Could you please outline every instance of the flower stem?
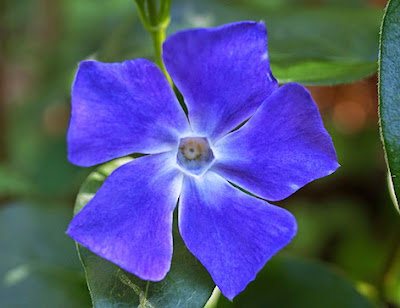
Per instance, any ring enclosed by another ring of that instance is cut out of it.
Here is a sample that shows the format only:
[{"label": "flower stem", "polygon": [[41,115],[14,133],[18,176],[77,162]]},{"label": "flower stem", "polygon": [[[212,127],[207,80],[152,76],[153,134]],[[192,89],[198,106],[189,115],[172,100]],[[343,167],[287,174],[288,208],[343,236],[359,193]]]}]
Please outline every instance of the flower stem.
[{"label": "flower stem", "polygon": [[141,308],[145,308],[146,306],[147,296],[150,282],[148,280],[147,282],[145,292],[144,297],[141,303]]},{"label": "flower stem", "polygon": [[166,69],[162,59],[162,45],[165,39],[165,32],[170,20],[170,8],[171,0],[161,0],[160,7],[160,12],[158,13],[156,0],[135,0],[138,10],[140,19],[144,27],[150,34],[153,42],[153,46],[155,55],[155,61],[166,77],[171,85],[173,85],[172,81]]},{"label": "flower stem", "polygon": [[151,34],[153,42],[153,46],[155,54],[156,62],[156,63],[162,71],[168,80],[172,87],[172,81],[167,71],[166,70],[164,63],[161,56],[162,54],[162,43],[164,42],[165,38],[165,28],[156,31],[152,31]]}]

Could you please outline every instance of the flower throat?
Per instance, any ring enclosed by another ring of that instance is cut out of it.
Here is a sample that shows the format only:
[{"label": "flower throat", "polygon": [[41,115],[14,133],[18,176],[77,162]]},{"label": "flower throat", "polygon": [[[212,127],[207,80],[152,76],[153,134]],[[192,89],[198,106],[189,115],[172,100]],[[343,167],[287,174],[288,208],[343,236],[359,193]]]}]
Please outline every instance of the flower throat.
[{"label": "flower throat", "polygon": [[179,144],[177,158],[178,165],[188,172],[195,175],[200,175],[206,171],[210,166],[214,159],[213,153],[210,147],[209,143],[207,139],[202,137],[188,137],[181,139]]}]

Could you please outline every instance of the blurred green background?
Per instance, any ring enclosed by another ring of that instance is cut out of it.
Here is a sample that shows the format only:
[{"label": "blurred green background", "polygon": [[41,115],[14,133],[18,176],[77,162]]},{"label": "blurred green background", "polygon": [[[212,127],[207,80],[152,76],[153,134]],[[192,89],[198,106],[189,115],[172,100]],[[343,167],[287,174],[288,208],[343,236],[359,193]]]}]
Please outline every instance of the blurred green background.
[{"label": "blurred green background", "polygon": [[[400,297],[399,226],[398,215],[393,206],[386,179],[387,175],[377,122],[377,85],[376,68],[379,24],[386,1],[348,0],[277,0],[189,1],[177,0],[172,2],[170,33],[189,27],[213,26],[236,20],[264,20],[267,26],[272,69],[280,82],[297,81],[307,84],[319,106],[325,125],[332,137],[342,167],[333,175],[310,184],[289,198],[277,204],[290,210],[298,219],[298,236],[272,262],[249,287],[234,303],[238,307],[307,307],[320,307],[324,300],[331,303],[323,307],[356,307],[361,305],[351,293],[341,296],[340,290],[355,288],[372,306],[400,307]],[[1,0],[0,5],[0,258],[0,307],[90,307],[90,300],[83,272],[72,241],[64,232],[70,219],[76,195],[82,182],[93,169],[76,167],[67,162],[65,136],[69,120],[71,84],[79,61],[89,58],[112,62],[139,57],[153,59],[150,37],[141,26],[134,3],[129,0]],[[220,300],[218,307],[233,306],[228,301]],[[283,275],[291,266],[295,275]]]}]

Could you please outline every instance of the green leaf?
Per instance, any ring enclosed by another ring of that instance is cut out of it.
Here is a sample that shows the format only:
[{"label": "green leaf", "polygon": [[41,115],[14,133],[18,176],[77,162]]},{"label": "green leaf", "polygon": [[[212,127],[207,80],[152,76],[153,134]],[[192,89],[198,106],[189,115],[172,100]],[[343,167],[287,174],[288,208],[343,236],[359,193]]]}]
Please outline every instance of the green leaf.
[{"label": "green leaf", "polygon": [[76,255],[73,241],[65,235],[66,228],[71,218],[71,214],[68,208],[36,206],[21,204],[14,204],[3,207],[0,213],[0,306],[9,308],[26,307],[62,307],[86,308],[90,306],[90,301],[85,284],[85,278]]},{"label": "green leaf", "polygon": [[386,159],[394,188],[394,193],[396,197],[395,203],[397,210],[399,210],[398,199],[400,195],[400,89],[400,2],[391,0],[388,4],[385,15],[382,22],[380,46],[379,69],[379,93],[380,107],[379,109],[381,132],[383,143],[386,155]]},{"label": "green leaf", "polygon": [[269,46],[272,71],[280,83],[295,82],[312,85],[322,85],[348,83],[374,74],[377,70],[378,43],[379,27],[382,12],[377,10],[361,8],[359,9],[327,9],[286,11],[266,17],[265,21],[269,31]]},{"label": "green leaf", "polygon": [[[170,271],[164,280],[157,282],[150,282],[144,281],[120,268],[116,265],[98,256],[79,244],[77,245],[81,260],[86,272],[87,281],[91,294],[94,307],[135,307],[139,306],[146,307],[202,307],[208,300],[215,286],[209,274],[197,259],[188,251],[179,234],[175,216],[174,233],[174,252]],[[106,178],[113,170],[131,160],[131,158],[122,158],[103,165],[88,176],[77,197],[75,208],[75,214],[89,202]]]},{"label": "green leaf", "polygon": [[347,83],[375,74],[377,70],[379,27],[382,15],[381,10],[364,7],[357,8],[333,7],[313,9],[306,9],[299,7],[281,8],[277,10],[271,10],[262,5],[249,7],[239,3],[208,1],[186,1],[184,6],[176,4],[176,9],[172,11],[172,21],[169,32],[170,33],[190,27],[206,27],[220,25],[224,23],[245,20],[263,20],[267,26],[268,34],[268,46],[272,71],[280,83],[297,82],[309,85],[327,85]]},{"label": "green leaf", "polygon": [[320,262],[303,259],[288,255],[281,255],[273,258],[258,275],[256,280],[249,285],[245,291],[240,294],[231,302],[223,297],[219,300],[218,308],[233,307],[275,307],[318,308],[322,307],[327,308],[356,308],[373,307],[372,303],[358,293],[354,286],[337,272]]}]

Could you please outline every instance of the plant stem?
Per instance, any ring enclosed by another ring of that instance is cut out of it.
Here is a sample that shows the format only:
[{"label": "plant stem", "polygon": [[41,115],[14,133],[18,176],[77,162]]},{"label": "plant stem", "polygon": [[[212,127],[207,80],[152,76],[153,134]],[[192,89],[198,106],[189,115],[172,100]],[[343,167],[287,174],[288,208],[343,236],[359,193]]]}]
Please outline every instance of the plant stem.
[{"label": "plant stem", "polygon": [[145,308],[146,304],[148,291],[150,282],[148,280],[147,282],[145,292],[144,297],[141,303],[141,308]]},{"label": "plant stem", "polygon": [[169,11],[171,2],[171,0],[161,0],[160,9],[160,13],[158,13],[157,8],[157,2],[154,0],[135,0],[138,10],[140,19],[144,27],[150,34],[153,42],[153,46],[155,55],[155,61],[166,77],[172,87],[173,83],[166,69],[161,57],[162,53],[162,45],[165,39],[165,31],[169,23],[170,19]]},{"label": "plant stem", "polygon": [[162,71],[171,85],[172,87],[172,81],[167,71],[166,70],[164,63],[161,56],[162,54],[162,43],[164,42],[165,38],[165,26],[161,27],[160,27],[156,30],[154,30],[150,32],[153,42],[153,46],[155,54],[155,59],[156,63]]}]

